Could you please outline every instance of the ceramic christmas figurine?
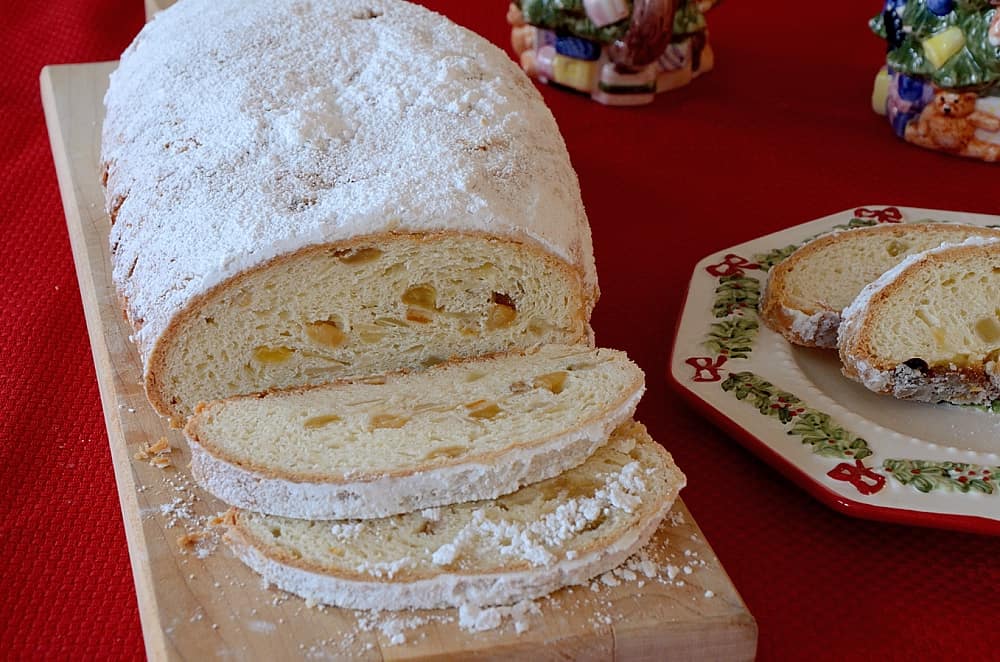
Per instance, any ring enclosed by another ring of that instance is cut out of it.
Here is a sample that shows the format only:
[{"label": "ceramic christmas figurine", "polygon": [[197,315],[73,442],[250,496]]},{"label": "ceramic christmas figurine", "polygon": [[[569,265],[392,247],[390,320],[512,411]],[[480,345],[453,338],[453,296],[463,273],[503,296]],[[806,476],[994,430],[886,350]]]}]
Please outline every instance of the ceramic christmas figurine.
[{"label": "ceramic christmas figurine", "polygon": [[514,0],[509,7],[507,18],[512,27],[512,45],[525,71],[539,80],[586,93],[599,102],[611,105],[637,105],[651,102],[657,92],[681,87],[712,68],[713,61],[704,14],[718,0],[518,0]]},{"label": "ceramic christmas figurine", "polygon": [[877,75],[872,105],[876,112],[887,115],[895,133],[906,141],[925,147],[992,162],[1000,159],[1000,7],[1000,0],[887,0],[883,12],[870,22],[871,28],[888,42],[887,65]]}]

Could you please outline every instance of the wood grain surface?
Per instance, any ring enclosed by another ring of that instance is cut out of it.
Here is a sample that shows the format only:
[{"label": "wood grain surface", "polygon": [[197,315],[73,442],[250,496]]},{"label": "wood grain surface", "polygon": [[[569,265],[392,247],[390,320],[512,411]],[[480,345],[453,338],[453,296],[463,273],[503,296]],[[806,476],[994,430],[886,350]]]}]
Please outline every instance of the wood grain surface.
[{"label": "wood grain surface", "polygon": [[[99,383],[137,593],[147,654],[150,659],[195,660],[226,658],[271,660],[303,658],[430,659],[451,656],[467,659],[524,658],[543,659],[724,660],[752,659],[756,646],[756,624],[683,503],[676,504],[673,517],[659,529],[647,552],[663,571],[657,579],[644,578],[565,589],[537,602],[541,613],[529,615],[525,632],[517,634],[510,619],[494,631],[468,632],[459,627],[456,610],[375,615],[331,608],[308,608],[302,600],[266,585],[228,551],[211,522],[226,506],[194,485],[188,470],[189,454],[181,434],[152,412],[143,393],[139,360],[113,291],[107,241],[109,227],[99,180],[99,155],[104,91],[115,62],[45,67],[41,76],[42,97]],[[142,457],[142,449],[165,436],[171,447],[170,466],[159,468]]]}]

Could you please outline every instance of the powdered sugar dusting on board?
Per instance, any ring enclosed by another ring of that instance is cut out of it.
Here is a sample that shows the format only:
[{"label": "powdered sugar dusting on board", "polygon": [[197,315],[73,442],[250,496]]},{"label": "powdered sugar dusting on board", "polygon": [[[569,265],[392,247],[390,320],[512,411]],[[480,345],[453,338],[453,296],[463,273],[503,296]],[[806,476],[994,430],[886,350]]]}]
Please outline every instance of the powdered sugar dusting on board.
[{"label": "powdered sugar dusting on board", "polygon": [[553,118],[531,83],[504,53],[481,38],[420,7],[391,0],[331,0],[317,4],[299,0],[187,0],[157,15],[124,54],[107,93],[102,158],[108,168],[107,203],[115,222],[111,234],[115,283],[124,297],[144,362],[171,318],[196,296],[235,274],[308,245],[388,230],[479,230],[532,241],[583,269],[587,286],[597,288],[590,238],[575,176]]}]

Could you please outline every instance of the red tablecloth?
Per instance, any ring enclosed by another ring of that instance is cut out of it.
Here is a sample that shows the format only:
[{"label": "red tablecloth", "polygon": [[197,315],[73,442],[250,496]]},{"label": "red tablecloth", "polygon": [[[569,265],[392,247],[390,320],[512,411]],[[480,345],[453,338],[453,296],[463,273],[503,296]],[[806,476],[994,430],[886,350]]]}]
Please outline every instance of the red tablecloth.
[{"label": "red tablecloth", "polygon": [[[870,85],[884,48],[866,29],[866,19],[880,9],[880,0],[850,3],[806,2],[765,3],[731,0],[709,15],[718,69],[684,90],[658,98],[654,106],[613,110],[555,89],[542,89],[560,124],[577,170],[591,221],[603,294],[594,322],[600,344],[627,350],[647,372],[649,389],[638,415],[671,451],[690,478],[684,497],[759,624],[760,659],[951,658],[1000,659],[1000,539],[854,520],[826,509],[693,412],[668,386],[664,375],[676,317],[693,264],[706,253],[835,211],[864,204],[895,204],[1000,213],[1000,168],[926,152],[894,140],[885,121],[869,111]],[[38,92],[38,72],[44,64],[114,59],[143,24],[141,0],[51,0],[47,2],[4,2],[0,11],[0,39],[9,60],[0,79],[0,221],[4,231],[0,382],[0,501],[3,565],[0,599],[0,656],[10,658],[136,658],[143,655],[142,639],[104,423]],[[426,3],[506,47],[505,1],[435,0]]]}]

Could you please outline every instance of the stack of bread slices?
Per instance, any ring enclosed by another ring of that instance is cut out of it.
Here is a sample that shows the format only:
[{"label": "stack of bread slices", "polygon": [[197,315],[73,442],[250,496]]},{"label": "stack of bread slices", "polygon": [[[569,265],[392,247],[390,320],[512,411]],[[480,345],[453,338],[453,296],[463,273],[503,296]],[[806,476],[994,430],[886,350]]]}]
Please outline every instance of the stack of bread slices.
[{"label": "stack of bread slices", "polygon": [[203,488],[233,506],[225,518],[228,540],[238,556],[271,583],[314,602],[359,609],[394,609],[502,605],[538,597],[564,586],[583,583],[618,566],[647,543],[668,512],[686,480],[669,455],[632,417],[644,389],[643,372],[621,352],[582,345],[547,344],[478,358],[448,361],[424,370],[341,380],[323,385],[245,395],[199,404],[184,429],[192,455],[191,473]]},{"label": "stack of bread slices", "polygon": [[809,242],[772,269],[761,303],[762,320],[794,344],[838,349],[844,374],[874,391],[905,399],[962,404],[989,404],[1000,398],[1000,229],[970,225],[931,222],[887,225],[836,232]]},{"label": "stack of bread slices", "polygon": [[317,602],[352,608],[394,609],[513,603],[588,579],[614,568],[649,541],[685,483],[684,476],[632,416],[644,388],[643,373],[621,352],[594,348],[589,316],[599,295],[591,239],[576,177],[553,118],[525,74],[501,50],[438,15],[400,0],[183,0],[151,20],[124,54],[107,91],[102,154],[114,279],[144,367],[144,385],[152,406],[188,435],[194,476],[204,488],[229,504],[228,537],[239,557],[275,585]]},{"label": "stack of bread slices", "polygon": [[240,558],[276,585],[317,602],[362,609],[411,608],[506,604],[543,595],[564,585],[582,583],[619,565],[647,542],[669,510],[685,480],[668,455],[631,417],[643,390],[643,373],[621,352],[580,346],[546,345],[532,350],[446,363],[415,373],[345,381],[301,390],[238,397],[202,405],[184,428],[192,451],[192,472],[200,485],[236,507],[228,514],[229,538]]}]

